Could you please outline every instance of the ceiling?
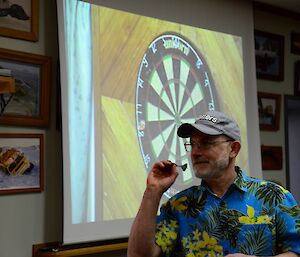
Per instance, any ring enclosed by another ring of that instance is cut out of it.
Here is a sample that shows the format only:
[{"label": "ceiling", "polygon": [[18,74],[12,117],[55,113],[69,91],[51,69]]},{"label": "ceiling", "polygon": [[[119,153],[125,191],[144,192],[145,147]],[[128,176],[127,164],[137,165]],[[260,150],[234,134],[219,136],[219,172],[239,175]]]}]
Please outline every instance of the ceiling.
[{"label": "ceiling", "polygon": [[299,13],[300,15],[300,1],[298,0],[254,0],[254,2],[258,2],[269,5],[273,6],[290,11]]}]

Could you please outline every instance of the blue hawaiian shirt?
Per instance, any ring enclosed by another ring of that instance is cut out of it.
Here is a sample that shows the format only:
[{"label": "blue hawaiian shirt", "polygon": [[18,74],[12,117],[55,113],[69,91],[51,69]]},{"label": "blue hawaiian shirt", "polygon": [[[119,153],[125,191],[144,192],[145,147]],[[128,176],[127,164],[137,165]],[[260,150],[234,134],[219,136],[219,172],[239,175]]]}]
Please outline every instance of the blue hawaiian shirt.
[{"label": "blue hawaiian shirt", "polygon": [[210,257],[223,256],[230,253],[240,253],[259,256],[270,256],[289,251],[300,254],[300,209],[289,191],[274,183],[248,177],[236,166],[237,177],[224,196],[220,198],[213,194],[204,181],[198,186],[194,186],[179,193],[169,199],[161,208],[160,214],[157,218],[157,222],[155,239],[165,256]]}]

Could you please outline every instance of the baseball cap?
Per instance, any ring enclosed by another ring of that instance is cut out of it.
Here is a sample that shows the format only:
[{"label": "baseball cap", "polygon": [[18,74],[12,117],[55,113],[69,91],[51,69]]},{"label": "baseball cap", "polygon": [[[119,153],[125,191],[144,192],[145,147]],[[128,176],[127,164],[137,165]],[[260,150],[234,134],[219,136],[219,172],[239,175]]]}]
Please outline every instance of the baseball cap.
[{"label": "baseball cap", "polygon": [[223,134],[235,140],[241,141],[240,134],[240,130],[238,124],[234,120],[230,118],[225,114],[221,112],[217,111],[208,111],[200,116],[195,122],[194,124],[188,123],[184,123],[180,125],[177,131],[178,136],[184,138],[191,137],[192,133],[196,130],[208,135],[221,135]]}]

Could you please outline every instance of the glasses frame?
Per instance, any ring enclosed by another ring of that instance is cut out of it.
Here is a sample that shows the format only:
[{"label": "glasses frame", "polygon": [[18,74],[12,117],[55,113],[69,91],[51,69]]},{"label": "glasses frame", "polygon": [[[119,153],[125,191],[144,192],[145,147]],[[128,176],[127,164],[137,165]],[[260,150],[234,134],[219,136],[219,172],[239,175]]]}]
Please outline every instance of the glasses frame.
[{"label": "glasses frame", "polygon": [[[236,141],[232,139],[228,139],[226,140],[220,140],[210,141],[199,143],[201,142],[196,142],[184,143],[185,149],[187,152],[191,152],[193,149],[193,147],[197,147],[197,149],[209,149],[216,145],[227,142],[231,142]],[[190,146],[190,150],[189,148]]]}]

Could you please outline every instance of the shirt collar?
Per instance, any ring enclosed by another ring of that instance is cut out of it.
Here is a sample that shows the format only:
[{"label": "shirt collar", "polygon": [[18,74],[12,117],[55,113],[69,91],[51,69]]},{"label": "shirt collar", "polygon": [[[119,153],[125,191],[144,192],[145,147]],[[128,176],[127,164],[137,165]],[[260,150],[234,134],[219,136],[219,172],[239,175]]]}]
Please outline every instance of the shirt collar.
[{"label": "shirt collar", "polygon": [[241,170],[239,166],[235,166],[235,170],[237,174],[237,175],[233,183],[236,187],[245,192],[249,191],[248,190],[247,186],[246,185],[246,181],[247,177],[245,173]]},{"label": "shirt collar", "polygon": [[[237,175],[231,186],[234,185],[240,190],[246,192],[248,191],[246,184],[247,177],[245,173],[241,170],[239,166],[235,166],[235,170],[237,174]],[[199,186],[199,190],[203,191],[206,190],[210,191],[210,190],[207,184],[203,179],[201,182],[201,185]]]}]

